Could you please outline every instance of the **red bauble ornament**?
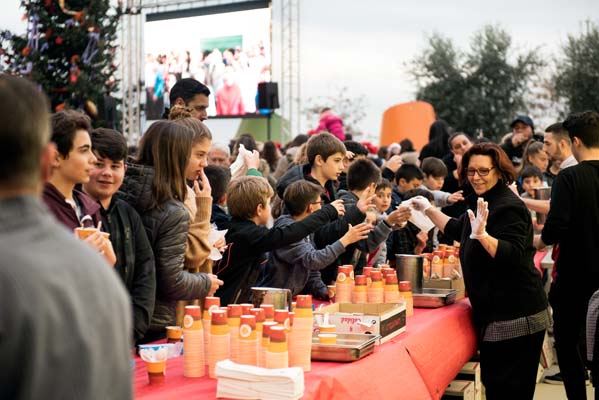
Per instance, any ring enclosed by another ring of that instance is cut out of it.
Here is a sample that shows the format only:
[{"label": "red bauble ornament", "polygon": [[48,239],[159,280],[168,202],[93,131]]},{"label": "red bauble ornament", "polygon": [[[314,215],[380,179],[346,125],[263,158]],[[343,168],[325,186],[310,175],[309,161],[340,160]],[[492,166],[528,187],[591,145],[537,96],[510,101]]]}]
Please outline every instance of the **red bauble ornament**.
[{"label": "red bauble ornament", "polygon": [[26,56],[30,53],[31,49],[29,46],[27,46],[23,48],[22,52],[21,52],[23,56]]},{"label": "red bauble ornament", "polygon": [[63,42],[63,38],[59,36],[55,39],[55,43],[58,45],[61,45]]}]

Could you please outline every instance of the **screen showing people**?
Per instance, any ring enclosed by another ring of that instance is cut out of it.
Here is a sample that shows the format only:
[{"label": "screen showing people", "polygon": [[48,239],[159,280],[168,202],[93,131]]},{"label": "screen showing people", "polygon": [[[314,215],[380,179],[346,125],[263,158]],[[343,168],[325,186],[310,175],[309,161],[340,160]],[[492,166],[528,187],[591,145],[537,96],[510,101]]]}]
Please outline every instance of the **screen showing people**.
[{"label": "screen showing people", "polygon": [[150,120],[161,118],[165,107],[169,107],[169,91],[177,81],[183,78],[193,78],[208,86],[211,92],[208,116],[239,115],[256,112],[257,87],[260,82],[267,82],[271,81],[270,8],[256,9],[219,14],[170,19],[161,19],[149,17],[145,24],[144,33],[145,59],[144,77],[146,93],[146,117]]}]

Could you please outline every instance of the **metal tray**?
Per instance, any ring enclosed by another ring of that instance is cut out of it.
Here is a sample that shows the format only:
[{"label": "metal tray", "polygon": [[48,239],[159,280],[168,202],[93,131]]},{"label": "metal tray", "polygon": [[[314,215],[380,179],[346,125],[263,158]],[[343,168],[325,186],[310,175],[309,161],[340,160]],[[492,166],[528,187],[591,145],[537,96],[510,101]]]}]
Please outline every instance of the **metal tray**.
[{"label": "metal tray", "polygon": [[456,296],[458,291],[454,289],[423,288],[421,293],[413,293],[413,297],[414,307],[421,308],[436,308],[441,307],[455,303]]},{"label": "metal tray", "polygon": [[318,333],[314,333],[312,339],[311,360],[319,360],[339,362],[351,362],[362,358],[370,354],[374,351],[375,343],[379,336],[370,334],[347,334],[337,333],[337,344],[319,344]]}]

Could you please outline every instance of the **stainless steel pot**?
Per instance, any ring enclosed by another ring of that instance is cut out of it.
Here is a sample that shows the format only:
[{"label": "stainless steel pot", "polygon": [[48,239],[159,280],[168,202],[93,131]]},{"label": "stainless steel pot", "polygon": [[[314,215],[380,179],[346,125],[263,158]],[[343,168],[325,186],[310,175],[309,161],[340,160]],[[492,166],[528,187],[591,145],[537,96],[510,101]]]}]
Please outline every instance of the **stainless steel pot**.
[{"label": "stainless steel pot", "polygon": [[423,265],[424,257],[420,255],[414,255],[396,254],[396,260],[398,280],[401,281],[410,281],[411,283],[413,293],[421,293],[423,286]]}]

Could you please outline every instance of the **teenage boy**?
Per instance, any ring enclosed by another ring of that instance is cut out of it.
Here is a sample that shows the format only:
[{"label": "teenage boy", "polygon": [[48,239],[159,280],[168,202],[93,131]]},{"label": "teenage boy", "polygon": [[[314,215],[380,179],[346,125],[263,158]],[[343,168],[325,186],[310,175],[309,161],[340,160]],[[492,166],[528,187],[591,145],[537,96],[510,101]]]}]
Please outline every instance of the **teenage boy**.
[{"label": "teenage boy", "polygon": [[[547,244],[559,244],[559,252],[554,246],[554,254],[558,252],[555,267],[557,273],[549,294],[549,300],[553,310],[555,345],[561,374],[568,399],[580,399],[586,397],[584,358],[584,335],[588,303],[592,295],[599,287],[599,265],[596,259],[596,254],[599,247],[599,175],[599,115],[595,110],[571,115],[562,123],[572,143],[572,151],[579,164],[560,171],[553,183],[550,209],[541,236],[535,238],[534,243],[537,249],[541,249]],[[598,384],[597,365],[597,352],[593,357],[593,384]],[[595,326],[598,321],[588,321]]]},{"label": "teenage boy", "polygon": [[[272,251],[269,256],[264,279],[260,282],[259,286],[286,288],[290,289],[293,296],[303,293],[311,294],[318,299],[328,299],[327,288],[321,277],[320,270],[332,263],[341,255],[350,244],[366,238],[370,229],[365,223],[350,228],[340,239],[320,250],[315,249],[312,235],[307,236],[296,242]],[[281,216],[275,221],[274,228],[281,228],[303,220],[321,208],[322,201],[319,197],[323,190],[320,186],[305,180],[301,180],[293,183],[286,188],[284,195],[285,206],[289,213]]]},{"label": "teenage boy", "polygon": [[231,220],[226,208],[226,189],[231,179],[231,173],[229,168],[218,165],[209,165],[204,168],[204,172],[208,179],[212,190],[211,194],[213,199],[212,206],[212,210],[210,222],[218,227],[218,229],[223,229],[223,224]]},{"label": "teenage boy", "polygon": [[324,188],[322,199],[327,204],[337,199],[335,183],[343,171],[344,166],[343,161],[346,154],[345,144],[331,134],[327,133],[321,133],[311,137],[307,142],[306,153],[308,160],[307,164],[298,165],[291,168],[281,177],[276,187],[277,193],[282,200],[284,192],[288,185],[300,179],[304,179],[317,184]]},{"label": "teenage boy", "polygon": [[[82,111],[66,110],[52,115],[51,119],[52,129],[51,140],[56,146],[56,151],[51,164],[50,177],[44,186],[43,199],[47,206],[55,217],[70,230],[74,230],[83,224],[87,215],[92,219],[86,223],[96,228],[101,219],[99,211],[100,207],[95,201],[82,192],[76,190],[75,186],[89,181],[91,170],[96,160],[92,150],[91,141],[89,133],[91,129],[90,119]],[[89,236],[84,240],[104,256],[110,265],[114,265],[116,258],[110,241],[98,231]]]},{"label": "teenage boy", "polygon": [[40,189],[49,172],[47,167],[55,158],[54,144],[48,143],[50,132],[48,98],[29,80],[2,74],[0,78],[0,114],[4,116],[0,129],[0,251],[2,258],[0,269],[0,395],[0,399],[129,399],[133,397],[130,359],[131,349],[131,313],[127,293],[117,277],[98,254],[57,223],[40,200]]},{"label": "teenage boy", "polygon": [[[410,218],[410,211],[408,207],[401,207],[391,212],[369,233],[367,238],[352,245],[338,258],[338,262],[323,270],[323,280],[328,283],[335,279],[337,273],[336,266],[343,264],[353,264],[356,275],[361,272],[367,261],[367,255],[375,250],[385,241],[394,225],[400,225]],[[340,198],[343,202],[346,209],[355,208],[362,197],[369,197],[369,193],[374,193],[376,186],[381,181],[381,171],[370,159],[361,159],[352,163],[348,171],[348,184],[350,191],[340,191]],[[321,248],[342,236],[347,228],[333,222],[320,229],[315,235],[317,246]]]},{"label": "teenage boy", "polygon": [[265,253],[282,247],[298,241],[311,234],[321,226],[334,219],[344,210],[342,202],[338,201],[326,205],[301,221],[282,227],[274,227],[270,229],[265,227],[269,220],[271,211],[270,202],[274,193],[266,178],[251,176],[242,176],[231,181],[227,190],[227,203],[232,220],[223,225],[228,231],[225,237],[229,245],[219,264],[215,267],[216,273],[224,283],[217,291],[215,295],[221,298],[221,304],[244,303],[250,300],[250,287],[254,285],[261,271],[261,266],[266,260]]},{"label": "teenage boy", "polygon": [[455,203],[464,199],[462,195],[463,191],[461,190],[451,193],[441,191],[448,172],[446,165],[441,159],[434,157],[425,157],[422,161],[421,167],[424,177],[422,184],[419,188],[432,192],[434,198],[435,206],[441,208]]},{"label": "teenage boy", "polygon": [[110,235],[110,239],[116,255],[116,260],[115,268],[129,292],[133,309],[133,337],[135,341],[142,339],[150,323],[154,308],[156,284],[154,259],[152,250],[139,214],[126,202],[114,196],[122,184],[126,168],[125,161],[127,157],[127,144],[124,136],[115,130],[100,128],[91,132],[91,142],[96,161],[94,166],[91,170],[89,182],[83,184],[83,191],[93,199],[99,203],[103,226]]}]

